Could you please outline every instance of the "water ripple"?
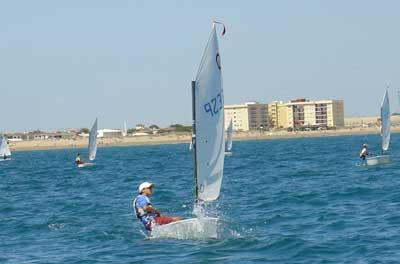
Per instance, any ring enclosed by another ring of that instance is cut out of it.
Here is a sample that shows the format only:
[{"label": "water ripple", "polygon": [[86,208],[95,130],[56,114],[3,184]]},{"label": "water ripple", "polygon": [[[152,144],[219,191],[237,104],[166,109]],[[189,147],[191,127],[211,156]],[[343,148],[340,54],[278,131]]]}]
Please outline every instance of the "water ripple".
[{"label": "water ripple", "polygon": [[153,202],[163,213],[190,217],[193,207],[193,189],[191,157],[186,144],[105,148],[100,148],[96,166],[82,170],[77,169],[72,165],[77,150],[60,150],[29,152],[16,152],[12,161],[0,163],[0,172],[0,263],[144,263],[280,263],[396,263],[400,258],[398,247],[400,227],[400,173],[398,161],[400,141],[395,133],[393,137],[392,152],[395,162],[389,166],[370,168],[357,166],[357,151],[362,143],[367,142],[373,147],[379,143],[379,136],[358,136],[234,142],[234,156],[226,158],[225,175],[220,200],[207,209],[218,215],[222,223],[221,237],[217,240],[187,241],[150,239],[132,214],[131,200],[139,183],[146,180],[154,182],[156,186]]}]

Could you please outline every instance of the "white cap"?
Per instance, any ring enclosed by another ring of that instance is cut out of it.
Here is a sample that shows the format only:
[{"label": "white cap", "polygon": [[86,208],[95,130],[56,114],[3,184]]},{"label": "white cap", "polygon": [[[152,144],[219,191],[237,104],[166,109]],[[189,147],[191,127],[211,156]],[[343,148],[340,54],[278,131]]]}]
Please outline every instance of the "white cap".
[{"label": "white cap", "polygon": [[152,187],[153,185],[153,183],[148,182],[144,182],[140,184],[138,189],[139,193],[141,193],[143,189]]}]

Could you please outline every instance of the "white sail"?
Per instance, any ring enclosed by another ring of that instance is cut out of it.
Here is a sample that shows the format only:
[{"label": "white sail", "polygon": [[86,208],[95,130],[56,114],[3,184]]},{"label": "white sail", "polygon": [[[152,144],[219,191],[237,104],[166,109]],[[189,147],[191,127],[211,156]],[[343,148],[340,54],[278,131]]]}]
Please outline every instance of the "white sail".
[{"label": "white sail", "polygon": [[390,128],[391,124],[390,117],[391,116],[390,109],[388,94],[388,92],[386,89],[384,96],[381,107],[381,129],[382,145],[382,149],[383,151],[387,151],[389,147],[390,139]]},{"label": "white sail", "polygon": [[232,120],[231,118],[229,125],[227,129],[227,136],[226,143],[226,147],[225,151],[227,152],[231,152],[232,148],[232,142],[233,126]]},{"label": "white sail", "polygon": [[400,91],[397,91],[398,95],[399,105],[400,103]]},{"label": "white sail", "polygon": [[89,160],[91,160],[91,161],[95,159],[97,151],[97,129],[98,131],[97,124],[97,117],[90,131],[89,138]]},{"label": "white sail", "polygon": [[8,145],[7,140],[5,136],[3,136],[1,137],[0,154],[0,158],[4,156],[4,155],[9,156],[11,156],[11,153]]},{"label": "white sail", "polygon": [[126,137],[127,135],[127,124],[128,123],[124,122],[123,132],[122,133],[123,137]]},{"label": "white sail", "polygon": [[195,82],[194,93],[195,125],[195,161],[196,166],[195,170],[196,184],[196,196],[199,201],[211,201],[217,199],[219,196],[223,175],[225,142],[224,137],[224,104],[221,69],[221,63],[215,26],[213,23],[213,28],[201,61]]}]

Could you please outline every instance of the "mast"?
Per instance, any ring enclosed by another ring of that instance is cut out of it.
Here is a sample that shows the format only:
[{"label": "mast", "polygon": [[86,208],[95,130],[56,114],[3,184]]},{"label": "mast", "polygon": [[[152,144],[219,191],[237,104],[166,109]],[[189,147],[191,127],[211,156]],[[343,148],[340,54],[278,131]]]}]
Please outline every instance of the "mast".
[{"label": "mast", "polygon": [[192,144],[193,152],[192,150],[193,156],[193,169],[194,187],[195,201],[197,204],[198,200],[198,193],[197,172],[197,157],[196,136],[196,109],[195,104],[196,100],[195,91],[196,82],[192,81],[191,85],[192,97]]}]

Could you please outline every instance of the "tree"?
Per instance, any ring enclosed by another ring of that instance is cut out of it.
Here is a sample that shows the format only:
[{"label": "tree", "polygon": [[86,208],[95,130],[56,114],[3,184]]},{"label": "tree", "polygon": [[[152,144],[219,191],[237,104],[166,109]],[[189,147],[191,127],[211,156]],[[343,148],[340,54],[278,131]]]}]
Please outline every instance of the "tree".
[{"label": "tree", "polygon": [[81,128],[79,132],[80,133],[87,134],[91,131],[87,128]]},{"label": "tree", "polygon": [[159,130],[160,128],[160,127],[154,124],[152,125],[150,125],[149,128],[153,130]]},{"label": "tree", "polygon": [[175,132],[191,132],[192,130],[192,126],[187,126],[180,124],[173,124],[169,126],[171,127],[170,128],[174,129]]},{"label": "tree", "polygon": [[184,126],[181,124],[173,124],[169,126],[171,127],[169,128],[180,128]]}]

